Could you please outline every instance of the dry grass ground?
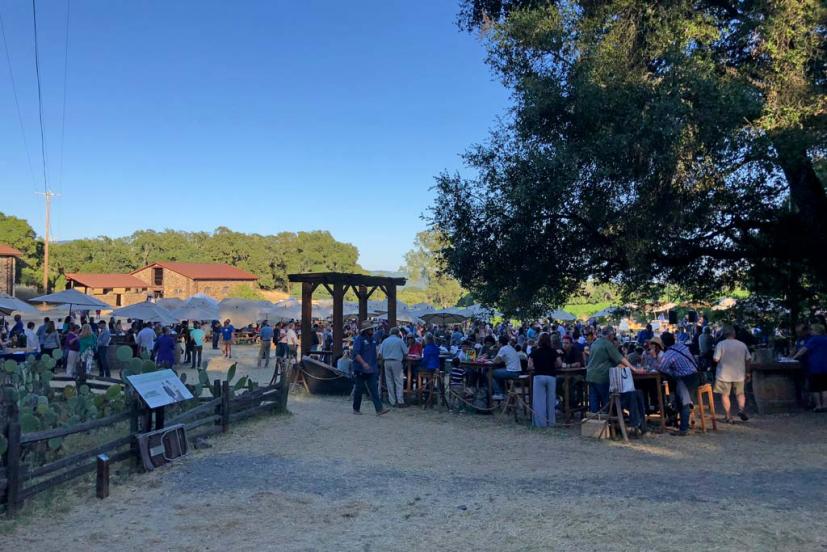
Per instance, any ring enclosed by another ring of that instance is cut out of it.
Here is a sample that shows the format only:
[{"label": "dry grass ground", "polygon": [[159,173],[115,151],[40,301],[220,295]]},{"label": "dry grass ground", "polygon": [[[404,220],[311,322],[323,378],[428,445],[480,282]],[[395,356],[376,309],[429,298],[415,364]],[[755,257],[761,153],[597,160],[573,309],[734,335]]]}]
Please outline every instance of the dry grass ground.
[{"label": "dry grass ground", "polygon": [[[195,451],[176,464],[150,474],[137,474],[115,484],[110,499],[97,501],[90,486],[78,487],[50,506],[30,506],[30,510],[3,538],[3,549],[48,551],[91,550],[363,550],[604,550],[827,550],[827,535],[821,519],[827,499],[827,417],[810,414],[754,418],[746,424],[723,427],[719,433],[678,438],[662,434],[626,445],[582,440],[573,429],[534,430],[490,417],[409,408],[381,417],[352,415],[346,398],[293,395],[290,400],[291,416],[269,417],[233,427],[231,434],[212,439],[212,449]],[[250,347],[238,350],[242,368],[249,368],[253,354]],[[220,358],[210,366],[219,372],[226,364]],[[260,381],[270,372],[254,371]]]}]

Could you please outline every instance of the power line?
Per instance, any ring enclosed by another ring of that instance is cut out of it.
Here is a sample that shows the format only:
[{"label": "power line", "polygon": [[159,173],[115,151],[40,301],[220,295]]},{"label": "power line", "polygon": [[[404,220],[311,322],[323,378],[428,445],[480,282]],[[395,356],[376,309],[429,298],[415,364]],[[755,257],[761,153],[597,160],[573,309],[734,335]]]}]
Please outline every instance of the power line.
[{"label": "power line", "polygon": [[0,13],[0,34],[2,37],[12,89],[13,95],[18,117],[24,149],[26,154],[29,170],[33,185],[36,185],[36,181],[29,147],[26,135],[24,122],[16,88],[16,82],[11,61],[2,15]]},{"label": "power line", "polygon": [[70,10],[71,0],[67,0],[65,35],[64,62],[63,87],[63,95],[61,121],[61,125],[60,146],[59,150],[60,154],[60,160],[58,178],[58,189],[62,190],[62,185],[64,161],[65,127],[67,88],[69,39],[69,32]]},{"label": "power line", "polygon": [[46,138],[43,117],[43,107],[41,85],[39,58],[38,36],[37,29],[36,0],[32,0],[34,39],[35,61],[37,88],[39,120],[41,144],[42,164],[44,188],[44,193],[48,193],[47,169],[46,150]]}]

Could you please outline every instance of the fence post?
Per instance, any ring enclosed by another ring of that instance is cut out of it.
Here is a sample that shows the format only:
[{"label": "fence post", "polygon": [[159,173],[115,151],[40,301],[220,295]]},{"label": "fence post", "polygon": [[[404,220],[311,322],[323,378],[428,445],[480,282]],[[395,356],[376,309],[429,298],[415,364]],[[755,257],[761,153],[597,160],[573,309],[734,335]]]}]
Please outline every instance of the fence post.
[{"label": "fence post", "polygon": [[227,432],[229,428],[230,406],[230,398],[229,381],[226,380],[222,382],[221,406],[222,414],[222,432]]},{"label": "fence post", "polygon": [[110,463],[110,459],[108,455],[104,454],[97,455],[96,497],[102,499],[109,497]]},{"label": "fence post", "polygon": [[[213,398],[221,398],[222,387],[220,379],[216,379],[213,383]],[[223,398],[215,408],[215,415],[222,416],[223,402]],[[215,425],[219,425],[221,422],[221,420],[215,421]]]},{"label": "fence post", "polygon": [[287,407],[288,395],[290,387],[289,378],[286,368],[282,366],[282,371],[281,376],[279,382],[279,400],[277,404],[277,408],[282,412],[286,412]]},{"label": "fence post", "polygon": [[139,432],[140,408],[139,399],[135,396],[134,391],[129,391],[130,403],[130,426],[129,430],[132,437],[130,448],[134,456],[134,460],[137,466],[142,465],[137,436]]},{"label": "fence post", "polygon": [[9,422],[8,431],[8,438],[6,462],[7,476],[6,503],[7,512],[9,516],[14,516],[16,513],[20,504],[18,497],[20,490],[20,468],[21,440],[21,428],[16,414]]}]

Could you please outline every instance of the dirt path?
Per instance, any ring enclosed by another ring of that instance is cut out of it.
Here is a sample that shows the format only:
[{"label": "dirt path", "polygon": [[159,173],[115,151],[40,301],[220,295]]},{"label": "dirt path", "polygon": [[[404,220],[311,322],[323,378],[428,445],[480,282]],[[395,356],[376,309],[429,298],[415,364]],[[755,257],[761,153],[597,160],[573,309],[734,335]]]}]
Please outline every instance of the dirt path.
[{"label": "dirt path", "polygon": [[291,416],[267,418],[234,427],[231,434],[212,439],[213,448],[196,451],[175,465],[150,474],[137,474],[113,486],[111,498],[98,502],[87,484],[58,507],[27,515],[3,539],[9,550],[120,550],[516,550],[827,550],[827,535],[821,519],[827,499],[827,417],[814,415],[755,418],[747,424],[724,427],[720,433],[677,438],[663,434],[628,445],[582,440],[573,429],[533,430],[489,417],[407,409],[379,418],[372,415],[353,416],[345,398],[324,398],[297,395],[290,398]]}]

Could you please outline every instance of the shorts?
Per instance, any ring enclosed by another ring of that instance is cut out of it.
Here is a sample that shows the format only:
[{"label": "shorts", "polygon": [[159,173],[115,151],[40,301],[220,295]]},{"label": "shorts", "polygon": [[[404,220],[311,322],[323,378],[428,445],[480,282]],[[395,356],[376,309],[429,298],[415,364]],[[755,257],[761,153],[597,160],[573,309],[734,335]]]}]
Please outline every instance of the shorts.
[{"label": "shorts", "polygon": [[720,380],[716,380],[714,388],[714,392],[722,395],[729,396],[733,390],[736,395],[745,395],[745,381],[728,382]]}]

